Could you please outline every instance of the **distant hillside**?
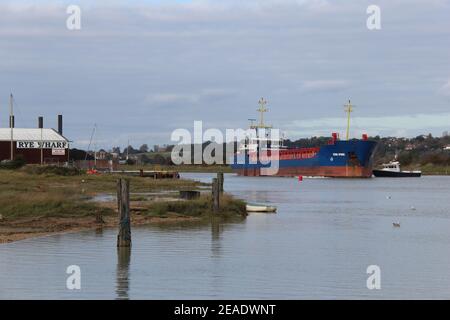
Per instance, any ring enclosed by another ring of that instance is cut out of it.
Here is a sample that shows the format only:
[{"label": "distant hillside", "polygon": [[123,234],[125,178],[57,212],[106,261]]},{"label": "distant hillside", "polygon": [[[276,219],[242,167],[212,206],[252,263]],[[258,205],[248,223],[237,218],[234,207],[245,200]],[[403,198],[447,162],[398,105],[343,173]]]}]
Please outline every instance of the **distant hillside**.
[{"label": "distant hillside", "polygon": [[433,137],[431,134],[426,136],[419,136],[411,139],[390,137],[384,138],[376,137],[372,138],[378,142],[378,145],[375,156],[375,160],[379,163],[386,162],[394,158],[396,154],[400,163],[406,166],[413,165],[418,165],[423,166],[429,164],[441,166],[450,165],[450,150],[443,150],[450,145],[450,136],[440,137]]}]

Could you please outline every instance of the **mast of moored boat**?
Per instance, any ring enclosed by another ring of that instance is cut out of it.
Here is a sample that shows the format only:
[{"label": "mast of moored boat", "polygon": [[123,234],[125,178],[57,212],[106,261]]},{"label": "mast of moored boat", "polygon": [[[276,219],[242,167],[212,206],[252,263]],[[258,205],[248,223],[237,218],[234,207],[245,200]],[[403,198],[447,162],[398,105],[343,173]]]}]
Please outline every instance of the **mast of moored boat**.
[{"label": "mast of moored boat", "polygon": [[9,121],[10,127],[10,160],[12,161],[14,160],[13,147],[13,129],[14,125],[13,106],[13,95],[11,92],[10,97],[10,117]]}]

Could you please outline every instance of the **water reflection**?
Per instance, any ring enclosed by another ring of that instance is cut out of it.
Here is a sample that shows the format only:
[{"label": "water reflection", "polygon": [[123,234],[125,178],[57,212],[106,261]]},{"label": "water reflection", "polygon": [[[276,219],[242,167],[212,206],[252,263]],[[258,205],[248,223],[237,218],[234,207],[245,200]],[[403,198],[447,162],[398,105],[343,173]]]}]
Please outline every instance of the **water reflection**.
[{"label": "water reflection", "polygon": [[220,242],[221,238],[221,234],[223,231],[223,225],[220,220],[216,218],[212,218],[211,221],[211,247],[212,257],[220,257],[221,253],[221,244]]},{"label": "water reflection", "polygon": [[129,300],[129,272],[131,253],[131,247],[127,248],[128,247],[121,247],[117,249],[117,259],[118,257],[116,276],[116,299],[125,300]]},{"label": "water reflection", "polygon": [[99,227],[95,229],[95,235],[96,237],[101,238],[103,235],[103,227]]}]

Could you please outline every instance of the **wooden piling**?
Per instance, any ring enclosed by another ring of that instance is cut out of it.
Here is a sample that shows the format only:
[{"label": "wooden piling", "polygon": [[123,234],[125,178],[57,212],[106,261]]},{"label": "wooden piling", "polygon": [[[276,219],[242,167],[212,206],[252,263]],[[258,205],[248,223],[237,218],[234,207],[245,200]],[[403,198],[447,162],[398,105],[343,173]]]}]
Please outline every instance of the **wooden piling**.
[{"label": "wooden piling", "polygon": [[117,240],[117,247],[131,247],[131,234],[130,217],[129,184],[129,180],[125,179],[119,179],[117,183],[117,194],[119,217],[119,230]]},{"label": "wooden piling", "polygon": [[213,212],[216,213],[219,211],[220,203],[220,199],[219,201],[220,195],[218,179],[217,178],[213,178],[212,183],[212,200]]},{"label": "wooden piling", "polygon": [[103,218],[103,216],[101,212],[102,211],[98,211],[95,213],[96,223],[102,224],[106,223],[105,222]]},{"label": "wooden piling", "polygon": [[182,199],[190,200],[197,199],[200,197],[200,191],[193,190],[180,190],[179,192],[181,200]]},{"label": "wooden piling", "polygon": [[222,193],[223,193],[224,189],[223,187],[224,183],[224,174],[222,173],[217,173],[217,178],[219,186],[219,192]]}]

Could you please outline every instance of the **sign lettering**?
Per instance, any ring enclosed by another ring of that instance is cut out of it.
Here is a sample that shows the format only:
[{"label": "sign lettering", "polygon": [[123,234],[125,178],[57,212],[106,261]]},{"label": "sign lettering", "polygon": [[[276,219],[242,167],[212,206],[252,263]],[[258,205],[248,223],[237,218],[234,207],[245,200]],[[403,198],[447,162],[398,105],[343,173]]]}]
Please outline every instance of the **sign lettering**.
[{"label": "sign lettering", "polygon": [[68,148],[68,143],[65,141],[17,141],[16,144],[17,149],[41,149],[39,148],[48,149],[64,149]]}]

